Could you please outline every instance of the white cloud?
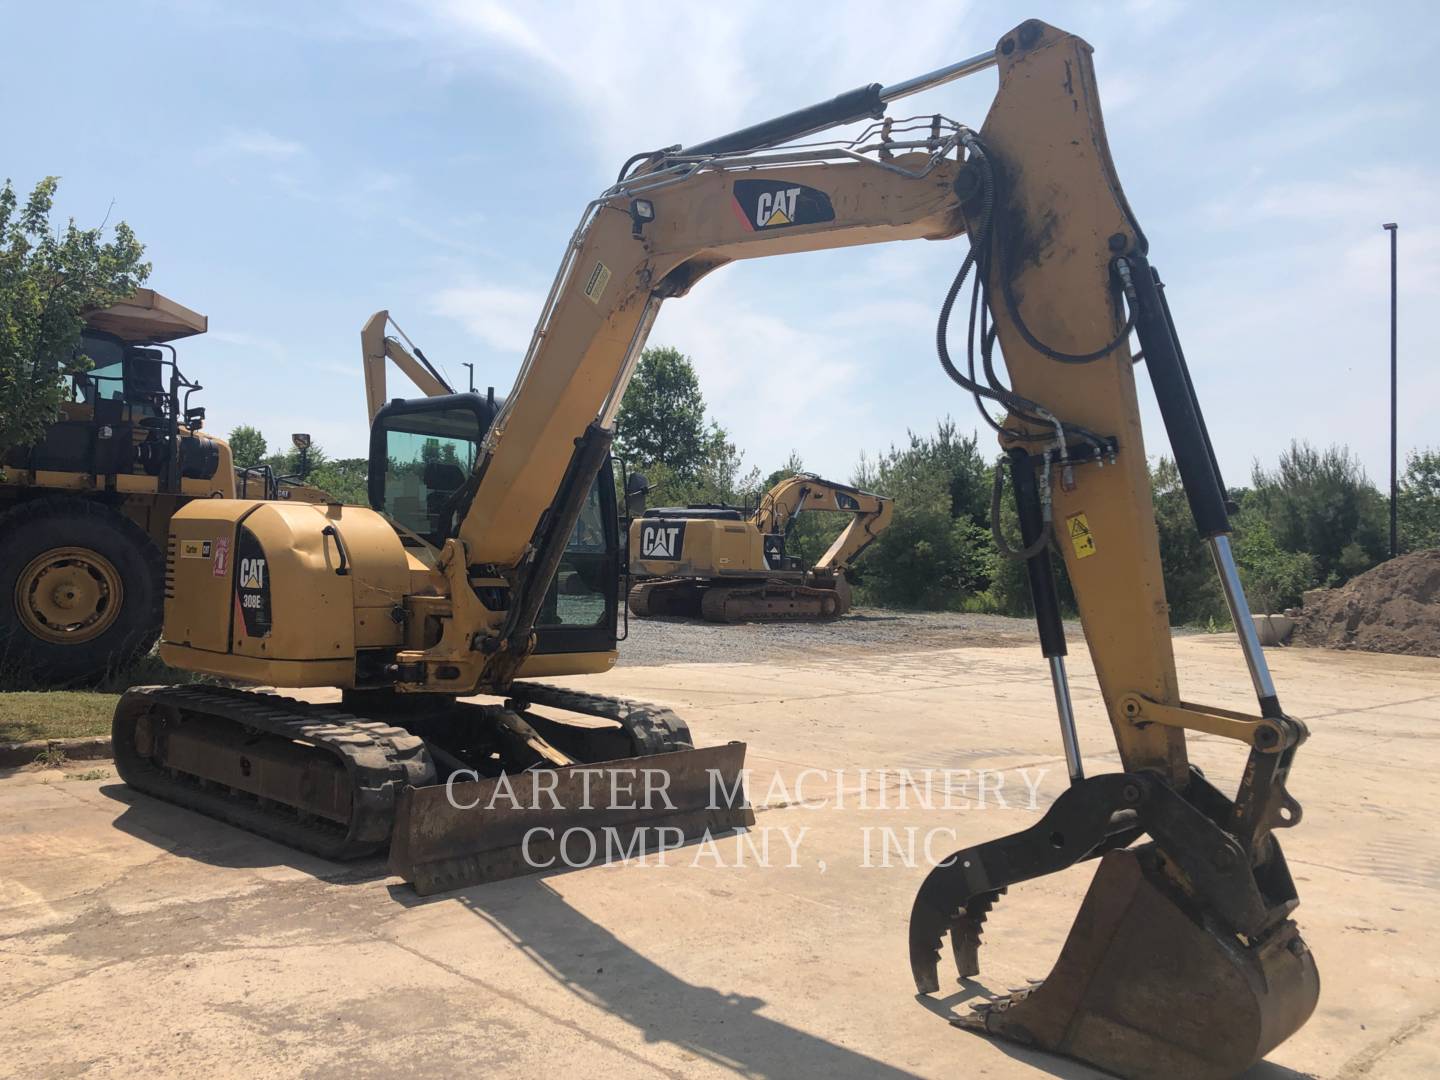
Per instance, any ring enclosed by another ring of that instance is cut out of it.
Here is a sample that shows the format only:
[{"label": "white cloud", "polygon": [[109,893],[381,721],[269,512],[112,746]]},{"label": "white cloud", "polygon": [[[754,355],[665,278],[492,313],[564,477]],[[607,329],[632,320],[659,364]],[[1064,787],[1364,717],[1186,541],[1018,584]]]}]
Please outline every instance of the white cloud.
[{"label": "white cloud", "polygon": [[[1123,175],[1174,287],[1172,295],[1227,474],[1238,483],[1252,454],[1269,461],[1293,437],[1352,442],[1372,468],[1383,459],[1386,260],[1380,221],[1400,219],[1404,306],[1418,312],[1440,283],[1440,188],[1432,172],[1383,162],[1344,172],[1347,132],[1405,122],[1415,104],[1377,92],[1362,19],[1296,18],[1262,9],[1239,21],[1216,20],[1167,0],[1135,0],[1124,13],[1092,5],[1086,16],[1062,21],[1096,45],[1100,82]],[[676,4],[644,11],[603,3],[504,4],[494,0],[413,0],[406,15],[371,15],[413,39],[430,70],[511,83],[518,104],[559,106],[562,117],[538,113],[539,130],[574,144],[578,171],[609,177],[632,151],[711,136],[872,80],[893,81],[976,52],[1029,12],[931,2],[905,9],[884,32],[896,48],[877,49],[872,4],[836,3],[800,41],[777,25],[775,5],[742,0],[714,9]],[[779,303],[732,269],[664,308],[652,339],[693,355],[711,409],[756,465],[779,463],[793,446],[815,467],[843,474],[861,447],[873,451],[936,416],[973,417],[966,399],[940,395],[931,375],[934,309],[964,245],[903,245],[879,247],[856,261],[827,263],[812,297],[798,288]],[[481,282],[440,292],[434,310],[460,320],[476,337],[518,356],[528,342],[541,297]],[[981,76],[916,99],[910,112],[933,108],[978,125],[993,93],[993,77]],[[1410,400],[1402,399],[1402,444],[1425,441],[1417,413],[1437,398],[1436,379],[1412,361]],[[1402,363],[1433,353],[1436,335],[1415,318],[1402,326]],[[525,254],[515,259],[532,281],[551,268]],[[1163,436],[1146,413],[1152,453],[1163,448]],[[1406,142],[1403,160],[1425,159]],[[658,52],[664,63],[636,61]]]},{"label": "white cloud", "polygon": [[495,349],[513,354],[518,361],[528,347],[543,300],[542,293],[485,284],[468,284],[441,289],[436,295],[430,309],[434,313],[459,321],[471,335]]},{"label": "white cloud", "polygon": [[493,0],[412,0],[405,18],[377,8],[369,18],[388,31],[420,39],[429,54],[451,70],[481,69],[512,80],[529,93],[554,100],[579,114],[571,131],[588,140],[606,171],[614,169],[632,153],[682,141],[693,142],[820,100],[865,82],[894,82],[978,51],[992,42],[989,36],[1004,28],[988,17],[983,28],[971,28],[965,5],[951,0],[925,0],[907,6],[903,26],[886,28],[906,38],[903,52],[877,51],[873,35],[856,30],[873,18],[874,5],[857,1],[827,5],[819,17],[805,20],[804,48],[797,48],[795,13],[779,18],[774,3],[742,0],[722,5],[656,4],[641,10],[625,4],[574,0],[542,4],[506,4]]},{"label": "white cloud", "polygon": [[287,139],[262,129],[231,129],[199,151],[202,161],[211,162],[237,158],[252,158],[273,162],[288,161],[305,153],[305,146],[298,141]]},{"label": "white cloud", "polygon": [[839,472],[833,479],[845,480],[857,457],[861,433],[867,426],[867,404],[858,390],[862,373],[862,349],[835,326],[799,324],[744,301],[745,281],[717,277],[685,297],[665,303],[649,341],[676,347],[693,359],[711,416],[724,425],[746,456],[746,462],[767,471],[783,463],[791,450],[796,450],[810,467]]}]

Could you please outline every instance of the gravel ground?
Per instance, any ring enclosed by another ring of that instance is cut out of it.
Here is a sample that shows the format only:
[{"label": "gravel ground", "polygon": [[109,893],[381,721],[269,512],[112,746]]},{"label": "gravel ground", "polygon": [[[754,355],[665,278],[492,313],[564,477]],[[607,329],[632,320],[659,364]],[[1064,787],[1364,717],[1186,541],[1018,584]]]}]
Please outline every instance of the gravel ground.
[{"label": "gravel ground", "polygon": [[[620,666],[648,666],[678,663],[730,663],[772,660],[784,655],[891,652],[969,646],[1005,646],[1037,643],[1035,625],[1030,618],[952,613],[912,612],[857,608],[853,613],[830,623],[777,623],[717,624],[674,618],[629,619],[629,637],[619,645]],[[1072,642],[1080,642],[1079,622],[1066,625]]]}]

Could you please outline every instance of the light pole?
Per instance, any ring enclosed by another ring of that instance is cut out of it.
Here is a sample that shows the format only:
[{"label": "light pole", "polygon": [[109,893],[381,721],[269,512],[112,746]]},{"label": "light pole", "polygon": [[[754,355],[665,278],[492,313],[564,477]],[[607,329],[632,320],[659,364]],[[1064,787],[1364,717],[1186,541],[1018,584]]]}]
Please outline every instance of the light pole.
[{"label": "light pole", "polygon": [[474,364],[469,362],[462,362],[462,366],[465,366],[469,371],[468,386],[469,392],[475,392],[475,387],[473,377]]},{"label": "light pole", "polygon": [[1382,226],[1390,235],[1390,470],[1390,498],[1389,513],[1390,535],[1390,557],[1394,558],[1398,553],[1397,478],[1397,245],[1398,223],[1387,223]]}]

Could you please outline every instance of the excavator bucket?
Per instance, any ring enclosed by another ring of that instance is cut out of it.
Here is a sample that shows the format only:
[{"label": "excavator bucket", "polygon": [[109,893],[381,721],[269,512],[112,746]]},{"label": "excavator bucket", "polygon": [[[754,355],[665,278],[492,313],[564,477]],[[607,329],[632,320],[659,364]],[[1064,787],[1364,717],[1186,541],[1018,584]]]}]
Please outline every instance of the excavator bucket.
[{"label": "excavator bucket", "polygon": [[542,871],[575,868],[593,863],[655,857],[690,840],[754,825],[754,815],[744,795],[742,776],[746,744],[734,744],[554,769],[544,768],[478,780],[473,773],[454,773],[445,783],[404,789],[399,796],[389,866],[423,896]]},{"label": "excavator bucket", "polygon": [[983,1006],[957,1022],[959,1026],[1082,1060],[1121,1077],[1217,1078],[1234,1076],[1251,1066],[1305,1023],[1315,1006],[1320,988],[1316,964],[1293,922],[1286,920],[1259,942],[1247,942],[1186,905],[1160,871],[1146,868],[1144,854],[1124,849],[1105,854],[1051,975],[1035,988]]},{"label": "excavator bucket", "polygon": [[[1288,915],[1295,905],[1293,885],[1278,845],[1267,839],[1265,860],[1253,867],[1237,842],[1214,822],[1229,804],[1196,773],[1184,795],[1153,775],[1107,774],[1078,781],[1029,829],[958,852],[932,870],[916,898],[910,925],[910,962],[918,991],[936,993],[941,945],[948,934],[961,979],[979,974],[978,953],[987,916],[1009,887],[1099,856],[1100,863],[1084,902],[1049,978],[1033,987],[979,1006],[956,1025],[1078,1059],[1122,1077],[1208,1078],[1233,1076],[1253,1064],[1304,1024],[1318,1000],[1319,980],[1314,959]],[[1142,832],[1154,841],[1130,848]]]}]

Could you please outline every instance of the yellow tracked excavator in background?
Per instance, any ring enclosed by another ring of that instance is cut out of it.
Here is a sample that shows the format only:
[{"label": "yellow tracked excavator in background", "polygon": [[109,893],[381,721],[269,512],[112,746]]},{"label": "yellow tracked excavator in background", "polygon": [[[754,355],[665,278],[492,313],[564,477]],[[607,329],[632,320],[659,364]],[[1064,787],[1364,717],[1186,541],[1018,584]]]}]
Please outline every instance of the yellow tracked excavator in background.
[{"label": "yellow tracked excavator in background", "polygon": [[[851,609],[851,586],[845,575],[856,559],[888,525],[894,509],[891,499],[803,473],[783,479],[763,495],[753,513],[733,507],[707,505],[650,509],[631,523],[628,547],[631,575],[639,580],[629,591],[629,611],[638,618],[661,615],[701,617],[713,622],[820,620],[837,618]],[[812,568],[786,551],[787,538],[802,512],[829,511],[853,515],[845,528]]]},{"label": "yellow tracked excavator in background", "polygon": [[[659,306],[732,260],[966,233],[970,246],[941,303],[936,345],[948,376],[998,431],[1016,507],[1071,785],[1031,828],[954,853],[924,878],[909,923],[909,961],[919,991],[941,987],[936,966],[947,938],[962,977],[976,973],[985,915],[1008,888],[1087,860],[1098,860],[1088,894],[1050,977],[1030,991],[988,1003],[965,1023],[979,1031],[1081,1059],[1120,1076],[1211,1077],[1238,1074],[1300,1027],[1318,999],[1318,969],[1292,918],[1298,897],[1276,833],[1299,824],[1302,808],[1286,790],[1306,726],[1284,713],[1252,625],[1231,549],[1224,489],[1149,248],[1109,157],[1089,45],[1039,21],[1028,20],[991,51],[906,82],[861,87],[835,99],[693,146],[636,154],[614,184],[585,206],[509,397],[449,396],[388,404],[372,425],[371,507],[202,499],[181,509],[173,524],[162,658],[179,668],[277,686],[341,686],[340,708],[308,709],[265,695],[199,686],[131,691],[116,713],[114,745],[122,775],[134,786],[319,850],[338,854],[390,844],[392,864],[425,892],[522,871],[516,831],[528,809],[484,807],[502,782],[572,797],[589,761],[627,757],[599,769],[612,788],[640,756],[688,741],[679,722],[644,707],[546,687],[533,677],[603,670],[612,662],[618,547],[606,464],[615,414]],[[1208,541],[1258,700],[1254,713],[1188,702],[1179,692],[1129,342],[1137,336],[1199,533]],[[1120,771],[1086,776],[1075,735],[1049,538],[1062,554],[1118,751]],[[888,102],[994,66],[999,90],[979,130],[941,116],[885,117]],[[1243,778],[1233,796],[1190,765],[1187,730],[1237,742],[1246,754]],[[737,747],[639,759],[681,773],[739,767]],[[735,822],[737,806],[674,810],[686,831]],[[634,813],[594,810],[583,825],[636,825]],[[593,583],[592,597],[554,589],[558,571]],[[818,132],[871,119],[855,139],[816,140]],[[969,287],[968,327],[951,331],[955,306]],[[455,705],[464,695],[491,693],[504,704]]]}]

